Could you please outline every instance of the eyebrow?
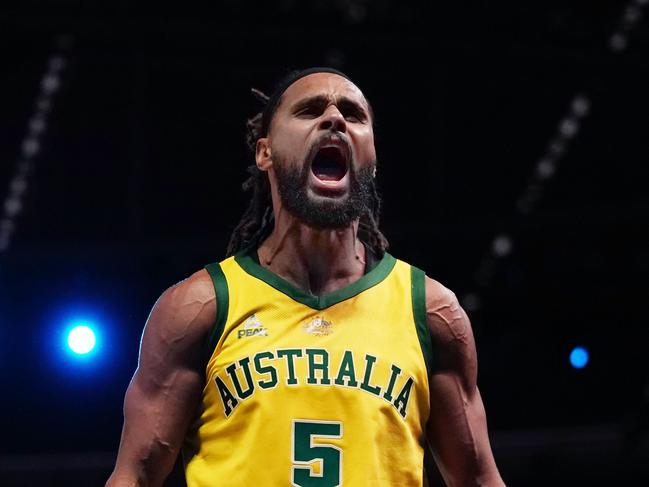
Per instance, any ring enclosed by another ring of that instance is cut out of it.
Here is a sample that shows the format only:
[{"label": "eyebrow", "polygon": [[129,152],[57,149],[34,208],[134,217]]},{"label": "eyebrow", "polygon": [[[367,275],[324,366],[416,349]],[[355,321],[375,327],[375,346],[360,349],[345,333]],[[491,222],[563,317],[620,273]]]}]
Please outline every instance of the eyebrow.
[{"label": "eyebrow", "polygon": [[[291,107],[291,111],[294,113],[304,108],[311,106],[325,106],[330,102],[330,98],[322,94],[308,97],[298,101]],[[361,112],[367,116],[369,115],[368,111],[358,102],[348,97],[343,96],[338,100],[337,104],[343,107],[350,107]]]}]

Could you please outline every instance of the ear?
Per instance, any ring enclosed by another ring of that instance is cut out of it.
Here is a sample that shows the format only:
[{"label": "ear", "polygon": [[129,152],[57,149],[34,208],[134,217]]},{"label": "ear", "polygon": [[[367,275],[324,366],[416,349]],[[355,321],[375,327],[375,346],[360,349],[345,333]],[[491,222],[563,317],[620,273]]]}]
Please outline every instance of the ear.
[{"label": "ear", "polygon": [[268,171],[272,165],[272,152],[270,147],[268,138],[259,138],[256,143],[256,155],[255,153],[256,164],[259,169],[263,171]]}]

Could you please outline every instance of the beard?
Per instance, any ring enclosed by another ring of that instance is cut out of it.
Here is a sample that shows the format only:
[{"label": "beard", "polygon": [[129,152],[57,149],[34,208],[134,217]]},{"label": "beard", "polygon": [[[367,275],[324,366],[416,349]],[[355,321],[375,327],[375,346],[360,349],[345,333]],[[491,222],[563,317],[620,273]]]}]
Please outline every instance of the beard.
[{"label": "beard", "polygon": [[311,169],[309,164],[292,164],[276,153],[274,168],[277,179],[280,199],[284,207],[296,218],[307,225],[315,228],[330,229],[335,229],[347,227],[354,221],[359,219],[363,213],[369,209],[370,201],[374,185],[374,168],[376,163],[365,166],[357,170],[350,163],[349,172],[349,190],[344,196],[338,197],[315,196],[311,195],[308,189],[308,180]]}]

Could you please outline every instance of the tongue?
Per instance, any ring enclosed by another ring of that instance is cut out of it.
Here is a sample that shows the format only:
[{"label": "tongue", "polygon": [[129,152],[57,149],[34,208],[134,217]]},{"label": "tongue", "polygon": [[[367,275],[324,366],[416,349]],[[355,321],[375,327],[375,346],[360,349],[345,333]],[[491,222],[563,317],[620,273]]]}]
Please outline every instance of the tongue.
[{"label": "tongue", "polygon": [[344,167],[336,160],[325,158],[320,158],[313,162],[312,169],[314,175],[319,179],[323,181],[339,181],[344,177],[345,173]]}]

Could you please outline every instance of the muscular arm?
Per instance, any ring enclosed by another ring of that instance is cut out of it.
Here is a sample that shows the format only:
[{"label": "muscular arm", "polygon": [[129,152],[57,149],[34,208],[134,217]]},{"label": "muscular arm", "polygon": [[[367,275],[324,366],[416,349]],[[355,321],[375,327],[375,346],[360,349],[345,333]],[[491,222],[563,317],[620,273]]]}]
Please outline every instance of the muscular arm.
[{"label": "muscular arm", "polygon": [[210,277],[204,269],[162,293],[154,306],[147,321],[142,338],[138,366],[127,390],[124,405],[124,423],[116,465],[106,487],[160,486],[172,469],[190,421],[197,408],[203,387],[203,358],[205,342],[215,318],[216,310],[214,291]]},{"label": "muscular arm", "polygon": [[427,427],[428,440],[441,473],[449,487],[504,486],[495,463],[489,442],[485,411],[477,385],[477,359],[474,339],[469,319],[452,292],[434,280],[426,277],[426,301],[427,321],[432,334],[435,360],[435,369],[430,378],[431,415]]}]

